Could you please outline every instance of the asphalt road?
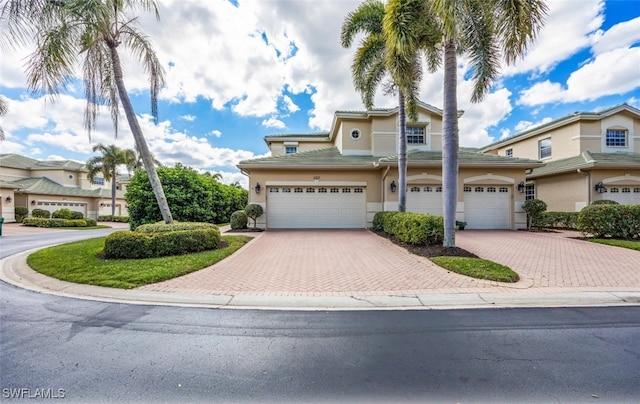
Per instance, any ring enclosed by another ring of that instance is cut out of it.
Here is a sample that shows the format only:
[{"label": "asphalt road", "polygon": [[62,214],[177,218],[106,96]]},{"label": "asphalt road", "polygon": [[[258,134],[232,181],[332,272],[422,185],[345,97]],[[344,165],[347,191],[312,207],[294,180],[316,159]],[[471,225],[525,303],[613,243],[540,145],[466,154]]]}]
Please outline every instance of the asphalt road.
[{"label": "asphalt road", "polygon": [[36,293],[0,283],[0,401],[14,402],[51,397],[50,401],[93,403],[112,402],[502,402],[636,402],[640,396],[640,307],[515,309],[419,311],[295,312],[138,306],[79,300]]}]

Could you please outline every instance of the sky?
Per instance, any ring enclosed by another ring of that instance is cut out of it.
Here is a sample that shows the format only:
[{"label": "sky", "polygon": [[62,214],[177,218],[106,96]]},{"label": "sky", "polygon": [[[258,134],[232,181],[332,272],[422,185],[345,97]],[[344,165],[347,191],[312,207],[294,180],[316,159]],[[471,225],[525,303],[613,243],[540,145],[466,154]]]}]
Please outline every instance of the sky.
[{"label": "sky", "polygon": [[[269,156],[269,151],[263,139],[266,135],[328,131],[336,110],[364,110],[360,96],[353,88],[350,67],[359,38],[349,50],[341,47],[339,36],[344,18],[362,2],[355,0],[159,0],[160,22],[144,14],[138,21],[151,39],[165,72],[166,85],[160,93],[158,124],[152,120],[147,78],[140,65],[126,54],[122,53],[125,81],[149,147],[159,161],[171,167],[178,162],[202,172],[221,173],[224,184],[238,182],[246,187],[247,179],[235,166],[240,160]],[[500,77],[481,103],[470,103],[472,86],[466,58],[458,59],[458,108],[466,111],[460,121],[460,146],[481,147],[534,126],[580,111],[596,111],[624,103],[640,108],[640,0],[548,0],[549,13],[535,43],[515,65],[502,67]],[[85,162],[94,155],[91,148],[98,143],[117,145],[122,148],[134,148],[134,142],[123,115],[116,139],[108,110],[101,113],[96,130],[89,137],[84,127],[85,99],[80,74],[65,93],[53,99],[30,93],[26,88],[25,63],[32,49],[17,49],[0,48],[0,92],[8,101],[9,112],[0,121],[6,137],[0,144],[0,153],[14,153],[41,160],[66,159]],[[420,88],[420,100],[442,109],[442,73],[442,69],[434,73],[425,73]],[[380,92],[375,99],[375,107],[396,107],[397,97]]]}]

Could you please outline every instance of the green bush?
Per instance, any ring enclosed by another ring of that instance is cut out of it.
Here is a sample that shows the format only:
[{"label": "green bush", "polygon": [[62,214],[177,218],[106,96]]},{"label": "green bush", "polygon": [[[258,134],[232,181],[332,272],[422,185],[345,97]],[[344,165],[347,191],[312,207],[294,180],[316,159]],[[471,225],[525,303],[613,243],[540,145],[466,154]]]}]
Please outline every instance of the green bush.
[{"label": "green bush", "polygon": [[124,223],[128,223],[129,221],[129,216],[124,216],[104,215],[100,215],[97,220],[100,221],[119,222]]},{"label": "green bush", "polygon": [[157,222],[159,223],[147,224],[139,226],[135,229],[136,232],[149,233],[156,233],[176,231],[192,230],[205,229],[219,229],[216,225],[210,223],[200,222],[175,222],[172,224],[167,224],[163,222]]},{"label": "green bush", "polygon": [[82,219],[87,223],[87,227],[93,227],[97,226],[97,219],[87,218]]},{"label": "green bush", "polygon": [[116,231],[105,238],[104,254],[107,259],[140,259],[184,254],[217,249],[221,239],[220,233],[217,227],[213,227],[184,230],[150,232],[128,231]]},{"label": "green bush", "polygon": [[542,212],[539,218],[539,222],[536,224],[542,227],[559,228],[563,228],[575,230],[577,227],[579,212]]},{"label": "green bush", "polygon": [[618,202],[613,200],[608,200],[604,199],[602,200],[597,200],[592,202],[591,205],[616,205],[620,204]]},{"label": "green bush", "polygon": [[37,208],[32,210],[31,214],[33,218],[42,218],[47,219],[51,217],[51,215],[50,211],[42,209]]},{"label": "green bush", "polygon": [[72,219],[72,212],[70,209],[66,208],[61,208],[61,209],[54,211],[51,216],[52,218],[67,219]]},{"label": "green bush", "polygon": [[379,212],[374,216],[373,225],[374,230],[381,230],[397,238],[402,242],[413,245],[434,245],[441,244],[444,238],[444,227],[443,218],[440,216],[407,212]]},{"label": "green bush", "polygon": [[73,220],[54,218],[56,219],[34,218],[25,218],[22,222],[23,226],[34,227],[50,228],[63,227],[92,227],[97,225],[95,219],[73,219]]},{"label": "green bush", "polygon": [[71,219],[77,220],[79,219],[83,219],[84,217],[84,216],[81,212],[73,211],[71,213]]},{"label": "green bush", "polygon": [[597,238],[608,237],[624,239],[636,239],[640,238],[640,205],[600,204],[594,205],[592,204],[582,209],[578,218],[578,230],[585,234],[590,234]]},{"label": "green bush", "polygon": [[247,216],[253,220],[254,228],[256,227],[256,222],[257,218],[261,216],[263,213],[263,209],[261,205],[255,204],[248,204],[245,209],[245,214],[246,212]]},{"label": "green bush", "polygon": [[523,206],[523,210],[526,212],[528,221],[527,226],[528,228],[533,226],[537,227],[541,226],[540,222],[542,213],[547,210],[547,206],[545,202],[539,199],[529,199],[524,202]]},{"label": "green bush", "polygon": [[230,225],[231,229],[237,230],[240,229],[247,229],[248,217],[244,210],[243,212],[242,210],[238,210],[231,215],[230,221]]},{"label": "green bush", "polygon": [[22,207],[15,207],[14,211],[15,219],[20,224],[23,220],[25,218],[28,216],[28,208]]}]

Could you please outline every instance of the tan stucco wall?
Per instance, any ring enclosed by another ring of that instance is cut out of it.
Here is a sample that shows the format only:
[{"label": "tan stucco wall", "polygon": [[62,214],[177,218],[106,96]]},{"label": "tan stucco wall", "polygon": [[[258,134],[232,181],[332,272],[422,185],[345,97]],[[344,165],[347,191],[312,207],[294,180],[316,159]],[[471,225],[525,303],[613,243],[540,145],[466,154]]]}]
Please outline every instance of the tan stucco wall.
[{"label": "tan stucco wall", "polygon": [[30,170],[24,170],[7,167],[0,167],[0,180],[9,182],[25,178],[30,178]]},{"label": "tan stucco wall", "polygon": [[[316,142],[298,141],[297,148],[298,146],[298,152],[300,152],[318,149],[330,147],[333,145],[329,142]],[[285,147],[283,141],[269,141],[270,146],[269,146],[272,156],[281,155],[285,154]],[[293,140],[289,142],[297,142]]]},{"label": "tan stucco wall", "polygon": [[[346,155],[370,155],[372,147],[371,122],[360,120],[355,120],[353,121],[343,121],[338,131],[338,135],[336,139],[336,144],[342,145],[338,148]],[[354,129],[360,130],[360,139],[354,140],[351,136],[351,134]]]},{"label": "tan stucco wall", "polygon": [[590,203],[589,199],[590,187],[588,176],[576,172],[572,173],[550,177],[535,179],[536,194],[536,198],[544,201],[547,205],[547,211],[554,211],[571,212],[578,211],[584,206]]}]

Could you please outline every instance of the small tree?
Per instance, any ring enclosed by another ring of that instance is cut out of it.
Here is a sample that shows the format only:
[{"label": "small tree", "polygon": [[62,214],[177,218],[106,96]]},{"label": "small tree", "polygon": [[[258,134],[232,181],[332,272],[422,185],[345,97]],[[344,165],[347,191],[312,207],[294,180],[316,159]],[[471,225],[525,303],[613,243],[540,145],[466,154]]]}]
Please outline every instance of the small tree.
[{"label": "small tree", "polygon": [[545,202],[541,200],[537,199],[530,199],[525,201],[523,205],[523,209],[527,215],[527,227],[530,228],[535,225],[537,226],[539,223],[543,212],[546,212],[547,206]]},{"label": "small tree", "polygon": [[263,213],[263,209],[261,205],[255,204],[250,204],[246,206],[245,211],[248,217],[252,219],[254,224],[253,228],[256,228],[256,222],[257,218],[261,216]]}]

